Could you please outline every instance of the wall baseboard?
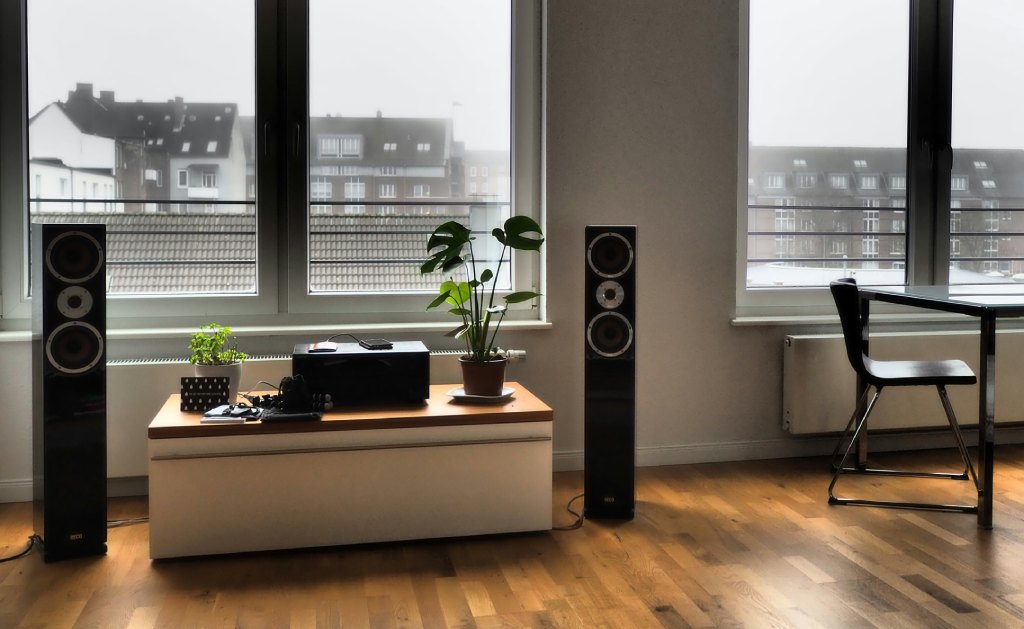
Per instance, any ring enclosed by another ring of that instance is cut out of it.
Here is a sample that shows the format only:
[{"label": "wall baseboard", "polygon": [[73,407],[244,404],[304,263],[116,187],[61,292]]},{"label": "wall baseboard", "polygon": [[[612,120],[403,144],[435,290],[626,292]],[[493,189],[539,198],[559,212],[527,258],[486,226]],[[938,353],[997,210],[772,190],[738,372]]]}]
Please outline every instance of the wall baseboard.
[{"label": "wall baseboard", "polygon": [[[148,477],[144,476],[136,477],[109,478],[107,482],[107,493],[108,497],[140,496],[148,494]],[[32,478],[0,481],[0,503],[23,502],[29,502],[33,500],[32,489]]]},{"label": "wall baseboard", "polygon": [[[637,448],[637,467],[703,463],[806,457],[831,455],[838,437],[833,435],[813,437],[664,446],[641,446]],[[877,452],[945,448],[954,448],[953,437],[946,431],[898,434],[871,434],[871,450]],[[574,471],[583,469],[583,450],[555,451],[553,467],[554,471]],[[1015,444],[1024,443],[1024,427],[996,428],[997,444]],[[965,440],[969,448],[978,441],[978,429],[963,430]]]},{"label": "wall baseboard", "polygon": [[[665,446],[642,446],[637,449],[637,467],[820,456],[830,456],[835,446],[837,436],[828,436]],[[893,451],[944,448],[953,448],[952,438],[948,431],[921,433],[872,435],[871,444],[872,451]],[[148,478],[143,476],[108,479],[108,497],[147,495],[148,491]],[[32,479],[0,480],[0,503],[32,501]],[[583,450],[567,450],[554,452],[553,471],[577,471],[583,469]],[[997,429],[997,444],[1024,444],[1024,425]],[[977,442],[977,429],[963,431],[968,447]]]}]

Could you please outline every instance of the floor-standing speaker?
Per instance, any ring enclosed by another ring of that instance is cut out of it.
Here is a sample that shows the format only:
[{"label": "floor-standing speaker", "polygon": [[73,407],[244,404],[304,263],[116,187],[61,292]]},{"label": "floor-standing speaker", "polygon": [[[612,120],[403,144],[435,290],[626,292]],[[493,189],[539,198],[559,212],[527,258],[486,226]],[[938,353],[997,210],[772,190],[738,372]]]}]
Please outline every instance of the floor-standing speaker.
[{"label": "floor-standing speaker", "polygon": [[43,557],[45,561],[106,553],[106,385],[105,362],[106,309],[105,302],[106,263],[105,226],[90,224],[32,224],[33,388],[33,488],[35,533],[42,538]]},{"label": "floor-standing speaker", "polygon": [[632,519],[634,512],[635,425],[636,289],[636,226],[586,226],[585,300],[584,513],[586,517]]}]

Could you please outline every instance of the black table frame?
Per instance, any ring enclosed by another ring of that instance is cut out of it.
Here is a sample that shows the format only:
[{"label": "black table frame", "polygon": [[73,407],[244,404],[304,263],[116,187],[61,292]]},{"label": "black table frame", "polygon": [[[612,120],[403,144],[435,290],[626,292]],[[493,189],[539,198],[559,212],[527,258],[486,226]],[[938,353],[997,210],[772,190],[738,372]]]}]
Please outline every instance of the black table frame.
[{"label": "black table frame", "polygon": [[[870,301],[878,301],[977,317],[980,321],[979,430],[978,471],[979,475],[978,500],[978,526],[985,528],[992,528],[993,500],[994,454],[996,319],[1024,317],[1024,288],[1016,287],[1017,293],[999,289],[1008,285],[980,285],[976,287],[966,286],[951,286],[860,287],[860,292],[866,351]],[[1022,299],[1022,304],[1012,300],[1001,302],[996,299],[1001,293]],[[971,295],[990,297],[986,300],[970,301]]]}]

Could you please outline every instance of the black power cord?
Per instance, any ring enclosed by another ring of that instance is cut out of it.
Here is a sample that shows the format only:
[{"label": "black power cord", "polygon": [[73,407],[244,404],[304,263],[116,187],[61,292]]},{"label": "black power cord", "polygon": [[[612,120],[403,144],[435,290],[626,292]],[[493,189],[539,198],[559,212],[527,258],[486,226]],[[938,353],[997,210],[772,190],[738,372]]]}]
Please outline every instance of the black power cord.
[{"label": "black power cord", "polygon": [[3,563],[15,560],[25,556],[31,552],[37,542],[42,542],[41,538],[37,535],[32,534],[28,538],[28,542],[26,548],[18,554],[8,557],[0,558],[0,563]]},{"label": "black power cord", "polygon": [[571,530],[575,530],[581,528],[584,522],[584,518],[581,512],[573,511],[572,506],[573,502],[583,497],[583,492],[572,497],[566,505],[566,510],[573,515],[576,516],[576,520],[572,524],[559,527],[553,527],[552,530],[564,531]]}]

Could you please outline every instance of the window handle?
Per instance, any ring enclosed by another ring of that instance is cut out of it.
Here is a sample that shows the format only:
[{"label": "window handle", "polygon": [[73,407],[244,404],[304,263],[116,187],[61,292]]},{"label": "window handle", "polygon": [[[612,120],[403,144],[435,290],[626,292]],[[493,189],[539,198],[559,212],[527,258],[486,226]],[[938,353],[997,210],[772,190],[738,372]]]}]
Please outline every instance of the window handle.
[{"label": "window handle", "polygon": [[300,154],[301,134],[301,125],[298,123],[293,123],[293,142],[292,149],[293,157],[298,158]]},{"label": "window handle", "polygon": [[265,122],[263,126],[263,156],[266,157],[270,155],[271,151],[271,146],[272,128],[269,122]]}]

